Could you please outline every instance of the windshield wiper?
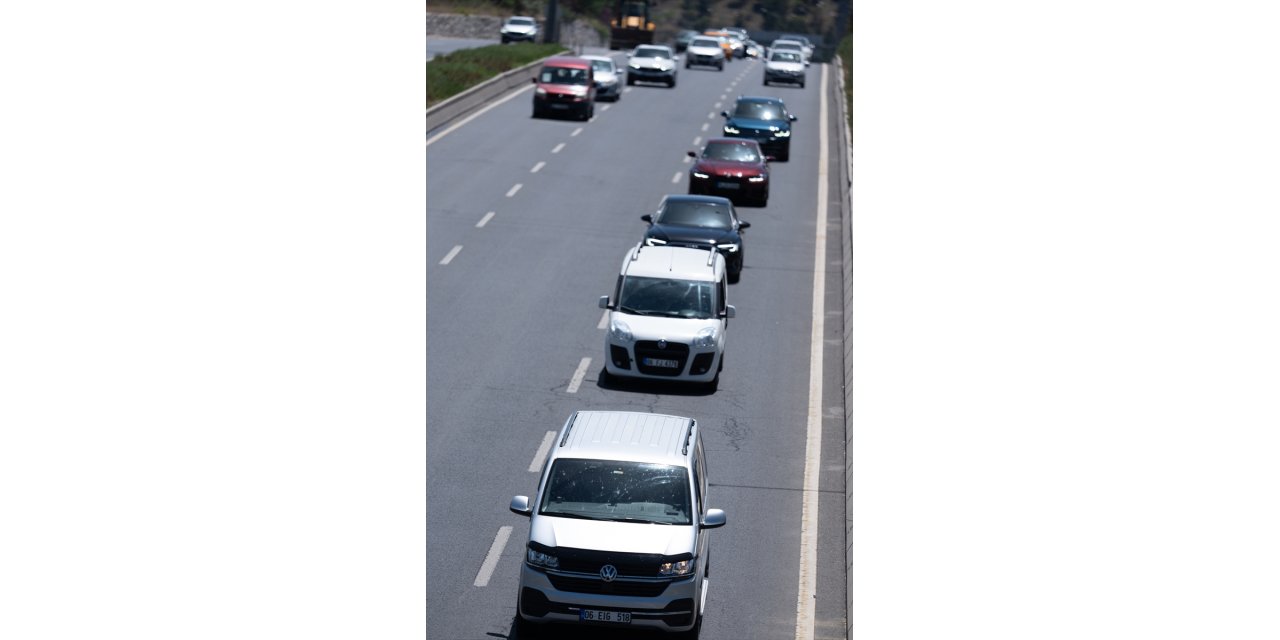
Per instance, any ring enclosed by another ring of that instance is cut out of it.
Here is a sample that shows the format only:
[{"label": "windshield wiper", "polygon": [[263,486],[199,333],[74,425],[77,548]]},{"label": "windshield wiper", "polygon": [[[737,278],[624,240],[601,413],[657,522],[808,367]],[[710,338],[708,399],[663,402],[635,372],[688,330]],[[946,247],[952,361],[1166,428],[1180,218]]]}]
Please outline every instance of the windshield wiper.
[{"label": "windshield wiper", "polygon": [[570,512],[559,512],[543,511],[540,515],[578,519],[599,520],[608,520],[606,519],[598,518],[586,515]]},{"label": "windshield wiper", "polygon": [[656,521],[644,518],[640,518],[632,516],[623,516],[621,517],[604,518],[604,520],[615,521],[621,521],[639,523],[667,525],[673,524],[669,522]]}]

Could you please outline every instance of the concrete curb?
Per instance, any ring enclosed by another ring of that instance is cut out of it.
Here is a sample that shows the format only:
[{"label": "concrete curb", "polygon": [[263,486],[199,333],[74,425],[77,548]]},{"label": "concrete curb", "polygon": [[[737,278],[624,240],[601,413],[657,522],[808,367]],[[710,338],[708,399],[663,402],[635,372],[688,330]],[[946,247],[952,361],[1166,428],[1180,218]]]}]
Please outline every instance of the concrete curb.
[{"label": "concrete curb", "polygon": [[540,66],[547,58],[542,58],[521,67],[510,70],[426,109],[425,115],[426,129],[428,133],[447,124],[515,88],[529,84]]},{"label": "concrete curb", "polygon": [[845,152],[842,164],[844,192],[841,198],[841,233],[843,273],[843,363],[844,390],[845,472],[845,535],[846,605],[846,638],[853,638],[852,619],[853,568],[852,563],[852,516],[854,506],[852,502],[852,383],[852,257],[851,253],[852,235],[851,223],[852,179],[851,166],[852,162],[851,133],[846,113],[851,106],[844,103],[845,90],[843,64],[839,55],[834,55],[832,61],[837,80],[834,84],[837,92],[836,101],[838,108],[840,143]]}]

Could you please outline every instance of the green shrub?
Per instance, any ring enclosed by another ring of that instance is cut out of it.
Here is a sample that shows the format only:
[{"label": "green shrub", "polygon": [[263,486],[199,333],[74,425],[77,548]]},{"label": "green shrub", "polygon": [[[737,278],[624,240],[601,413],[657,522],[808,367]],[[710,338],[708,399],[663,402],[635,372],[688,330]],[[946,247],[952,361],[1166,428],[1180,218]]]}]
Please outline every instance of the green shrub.
[{"label": "green shrub", "polygon": [[523,66],[540,59],[566,51],[565,47],[555,44],[516,43],[508,45],[493,45],[479,48],[459,50],[436,58],[426,63],[426,90],[428,107],[477,85],[506,71]]}]

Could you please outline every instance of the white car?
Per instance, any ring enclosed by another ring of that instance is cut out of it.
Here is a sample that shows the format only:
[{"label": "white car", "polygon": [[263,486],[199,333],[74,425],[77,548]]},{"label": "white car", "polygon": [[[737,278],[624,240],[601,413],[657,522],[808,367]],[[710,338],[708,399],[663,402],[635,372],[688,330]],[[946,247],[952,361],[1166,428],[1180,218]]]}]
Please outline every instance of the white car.
[{"label": "white car", "polygon": [[593,73],[593,78],[596,89],[596,100],[618,101],[621,96],[621,80],[619,71],[611,57],[595,55],[584,55],[580,57],[591,62]]},{"label": "white car", "polygon": [[692,39],[685,50],[685,60],[684,67],[687,69],[694,65],[711,66],[723,71],[725,63],[724,51],[717,39],[699,36]]},{"label": "white car", "polygon": [[780,39],[774,41],[770,46],[770,54],[775,51],[794,51],[800,54],[803,60],[804,65],[808,66],[810,63],[804,44],[798,41]]},{"label": "white car", "polygon": [[766,87],[772,82],[781,82],[797,84],[804,89],[806,76],[805,65],[801,53],[789,50],[775,50],[770,53],[765,65],[763,83]]},{"label": "white car", "polygon": [[727,269],[725,259],[719,251],[685,246],[645,246],[642,242],[629,251],[623,261],[613,296],[601,296],[598,306],[608,310],[608,329],[605,335],[605,379],[610,382],[620,376],[646,379],[703,383],[711,390],[716,389],[723,364],[727,320],[735,316],[735,308],[727,303]]},{"label": "white car", "polygon": [[626,85],[633,85],[636,81],[659,82],[664,83],[671,87],[676,86],[677,74],[676,66],[677,55],[671,47],[664,45],[640,45],[634,49],[629,58],[626,80]]},{"label": "white car", "polygon": [[536,40],[538,33],[538,27],[535,18],[524,16],[514,16],[507,19],[500,31],[501,35],[501,40],[503,44],[514,41],[525,41],[532,42]]}]

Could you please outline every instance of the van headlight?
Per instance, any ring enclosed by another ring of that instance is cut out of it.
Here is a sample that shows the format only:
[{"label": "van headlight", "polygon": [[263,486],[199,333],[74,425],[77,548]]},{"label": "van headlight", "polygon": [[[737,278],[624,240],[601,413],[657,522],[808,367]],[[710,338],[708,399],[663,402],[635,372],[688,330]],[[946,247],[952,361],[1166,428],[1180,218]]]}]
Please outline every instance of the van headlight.
[{"label": "van headlight", "polygon": [[692,342],[692,346],[696,348],[714,348],[716,345],[716,341],[718,333],[718,329],[714,326],[701,329]]},{"label": "van headlight", "polygon": [[682,576],[690,574],[694,571],[696,564],[696,559],[691,558],[686,560],[675,562],[663,563],[659,565],[658,576]]},{"label": "van headlight", "polygon": [[527,548],[527,563],[532,566],[553,569],[559,569],[558,557]]},{"label": "van headlight", "polygon": [[635,339],[628,325],[621,320],[615,319],[611,319],[609,333],[611,341],[622,344],[629,344]]}]

